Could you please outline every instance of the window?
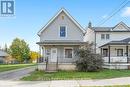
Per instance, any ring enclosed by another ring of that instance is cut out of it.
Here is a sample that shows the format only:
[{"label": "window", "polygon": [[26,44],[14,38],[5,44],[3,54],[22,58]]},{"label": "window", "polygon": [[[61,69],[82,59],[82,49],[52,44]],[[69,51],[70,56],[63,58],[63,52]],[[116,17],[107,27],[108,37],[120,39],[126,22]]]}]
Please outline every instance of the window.
[{"label": "window", "polygon": [[46,55],[50,55],[50,49],[46,49]]},{"label": "window", "polygon": [[64,16],[62,14],[62,20],[64,20]]},{"label": "window", "polygon": [[110,37],[110,35],[108,34],[106,34],[106,39],[109,39]]},{"label": "window", "polygon": [[123,56],[123,49],[117,49],[117,56]]},{"label": "window", "polygon": [[108,56],[108,49],[103,49],[103,56],[106,57]]},{"label": "window", "polygon": [[102,40],[104,39],[108,40],[106,39],[110,39],[110,34],[101,34],[101,38]]},{"label": "window", "polygon": [[60,37],[66,37],[66,27],[64,26],[60,26]]},{"label": "window", "polygon": [[101,34],[101,39],[105,39],[105,34]]},{"label": "window", "polygon": [[70,48],[66,48],[65,51],[65,58],[72,58],[72,49]]}]

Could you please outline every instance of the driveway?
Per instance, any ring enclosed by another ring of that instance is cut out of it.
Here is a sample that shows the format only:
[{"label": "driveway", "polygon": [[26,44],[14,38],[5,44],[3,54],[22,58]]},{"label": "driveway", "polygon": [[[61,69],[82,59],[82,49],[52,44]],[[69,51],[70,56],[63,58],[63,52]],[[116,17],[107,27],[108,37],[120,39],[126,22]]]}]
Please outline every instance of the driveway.
[{"label": "driveway", "polygon": [[88,86],[106,86],[110,85],[108,86],[113,85],[126,85],[130,84],[130,77],[125,77],[121,78],[108,79],[96,80],[61,80],[57,81],[59,80],[51,81],[0,81],[0,87],[73,87]]},{"label": "driveway", "polygon": [[[32,67],[28,67],[19,69],[13,70],[2,72],[0,74],[0,80],[18,80],[23,77],[27,75],[29,75],[29,73],[30,73],[36,69],[36,66],[30,66]],[[1,86],[0,85],[0,87],[1,87]]]}]

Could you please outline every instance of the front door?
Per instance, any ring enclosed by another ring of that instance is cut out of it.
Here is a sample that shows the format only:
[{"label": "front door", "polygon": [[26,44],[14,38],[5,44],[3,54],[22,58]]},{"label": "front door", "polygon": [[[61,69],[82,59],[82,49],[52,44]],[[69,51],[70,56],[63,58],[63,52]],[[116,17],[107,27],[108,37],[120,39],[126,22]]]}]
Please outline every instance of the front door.
[{"label": "front door", "polygon": [[57,62],[57,48],[51,48],[51,62]]}]

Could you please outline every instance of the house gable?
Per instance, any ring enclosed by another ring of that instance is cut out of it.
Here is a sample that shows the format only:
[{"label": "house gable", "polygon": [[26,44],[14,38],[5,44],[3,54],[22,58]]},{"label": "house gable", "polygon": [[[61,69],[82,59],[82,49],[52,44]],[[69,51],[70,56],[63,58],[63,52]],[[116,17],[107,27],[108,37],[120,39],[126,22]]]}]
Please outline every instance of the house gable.
[{"label": "house gable", "polygon": [[115,27],[113,27],[112,31],[130,31],[130,28],[123,22],[118,23]]},{"label": "house gable", "polygon": [[[40,41],[51,40],[77,40],[81,41],[83,40],[84,30],[78,23],[78,22],[74,20],[74,17],[73,19],[65,9],[61,9],[56,16],[51,19],[51,21],[49,21],[49,23],[42,28],[38,33],[38,34],[40,37]],[[60,28],[61,26],[65,26],[66,28],[66,36],[64,37],[60,37]]]},{"label": "house gable", "polygon": [[[39,37],[41,34],[41,33],[45,31],[50,24],[54,21],[55,21],[56,18],[62,13],[63,13],[67,16],[68,16],[71,21],[84,33],[85,33],[85,31],[81,25],[68,13],[66,9],[62,8],[61,9],[53,18],[52,16],[51,20],[38,32]],[[63,18],[63,17],[62,16],[62,18]]]}]

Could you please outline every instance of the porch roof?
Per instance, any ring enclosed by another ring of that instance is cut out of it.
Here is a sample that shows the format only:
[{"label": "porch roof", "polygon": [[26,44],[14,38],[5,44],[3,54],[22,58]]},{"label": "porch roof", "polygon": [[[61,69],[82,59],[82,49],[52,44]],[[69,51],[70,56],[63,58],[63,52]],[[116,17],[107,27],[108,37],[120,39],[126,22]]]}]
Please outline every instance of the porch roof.
[{"label": "porch roof", "polygon": [[35,44],[44,45],[83,45],[87,43],[82,41],[76,40],[44,40],[46,41],[38,42]]},{"label": "porch roof", "polygon": [[111,41],[99,47],[107,46],[108,45],[130,45],[130,38],[126,38],[126,39],[115,41]]}]

